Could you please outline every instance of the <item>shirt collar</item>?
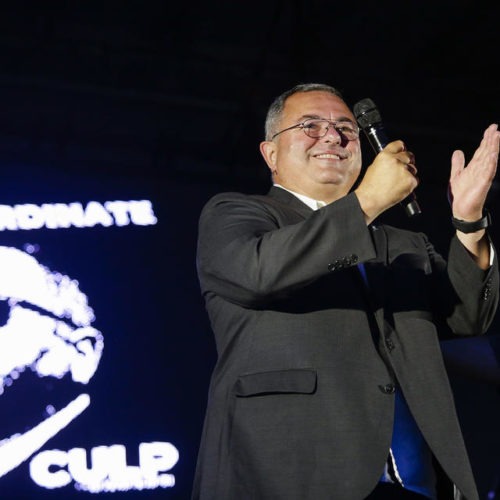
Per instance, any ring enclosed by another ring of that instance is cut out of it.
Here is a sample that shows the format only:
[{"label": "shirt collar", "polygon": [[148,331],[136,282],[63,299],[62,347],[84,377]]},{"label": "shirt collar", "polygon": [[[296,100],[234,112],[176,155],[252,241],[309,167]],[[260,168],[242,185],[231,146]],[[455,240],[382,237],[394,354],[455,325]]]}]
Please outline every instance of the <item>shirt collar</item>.
[{"label": "shirt collar", "polygon": [[297,193],[286,188],[278,184],[274,184],[274,186],[278,187],[291,193],[308,206],[313,210],[317,210],[327,205],[326,204],[326,203],[320,200],[316,200],[307,196]]}]

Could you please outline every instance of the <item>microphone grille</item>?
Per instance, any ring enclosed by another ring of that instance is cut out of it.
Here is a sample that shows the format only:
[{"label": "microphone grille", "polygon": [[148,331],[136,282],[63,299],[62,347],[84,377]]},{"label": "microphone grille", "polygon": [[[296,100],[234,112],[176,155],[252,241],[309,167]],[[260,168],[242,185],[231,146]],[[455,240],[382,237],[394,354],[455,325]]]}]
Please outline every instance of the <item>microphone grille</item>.
[{"label": "microphone grille", "polygon": [[358,122],[359,126],[363,129],[372,126],[381,122],[382,120],[381,115],[378,109],[373,101],[369,98],[365,98],[356,103],[353,108],[354,114]]}]

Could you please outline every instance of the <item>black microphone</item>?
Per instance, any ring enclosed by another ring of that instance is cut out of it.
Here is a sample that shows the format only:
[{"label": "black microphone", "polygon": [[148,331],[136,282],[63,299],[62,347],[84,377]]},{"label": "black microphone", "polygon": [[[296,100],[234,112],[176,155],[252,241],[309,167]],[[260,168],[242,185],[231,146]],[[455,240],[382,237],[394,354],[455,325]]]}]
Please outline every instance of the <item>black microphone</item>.
[{"label": "black microphone", "polygon": [[[369,98],[365,98],[355,104],[353,108],[354,114],[360,127],[364,132],[371,146],[377,154],[390,142],[387,138],[382,122],[381,114],[373,101]],[[421,214],[421,210],[414,193],[409,194],[401,203],[407,215],[411,217]]]}]

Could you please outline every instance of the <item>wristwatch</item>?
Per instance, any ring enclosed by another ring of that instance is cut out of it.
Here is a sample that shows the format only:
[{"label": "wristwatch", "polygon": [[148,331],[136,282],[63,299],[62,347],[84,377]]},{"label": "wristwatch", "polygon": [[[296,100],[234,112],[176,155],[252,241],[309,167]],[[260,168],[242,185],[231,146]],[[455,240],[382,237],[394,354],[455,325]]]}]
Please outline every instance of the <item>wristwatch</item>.
[{"label": "wristwatch", "polygon": [[476,221],[470,222],[458,219],[452,216],[452,224],[454,228],[464,233],[472,233],[491,226],[492,222],[491,216],[490,212],[486,209],[484,209],[482,218]]}]

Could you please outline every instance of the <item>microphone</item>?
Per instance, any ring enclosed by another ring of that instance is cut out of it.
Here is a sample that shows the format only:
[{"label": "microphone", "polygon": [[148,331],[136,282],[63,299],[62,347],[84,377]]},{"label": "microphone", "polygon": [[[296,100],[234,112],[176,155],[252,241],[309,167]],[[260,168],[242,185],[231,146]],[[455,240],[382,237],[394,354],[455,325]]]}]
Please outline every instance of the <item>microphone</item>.
[{"label": "microphone", "polygon": [[[376,153],[380,152],[389,142],[384,129],[380,112],[373,101],[369,98],[365,98],[355,104],[353,108],[354,114],[360,127],[364,132],[371,146]],[[421,214],[421,210],[415,195],[413,192],[401,202],[401,203],[407,215],[411,217]]]}]

